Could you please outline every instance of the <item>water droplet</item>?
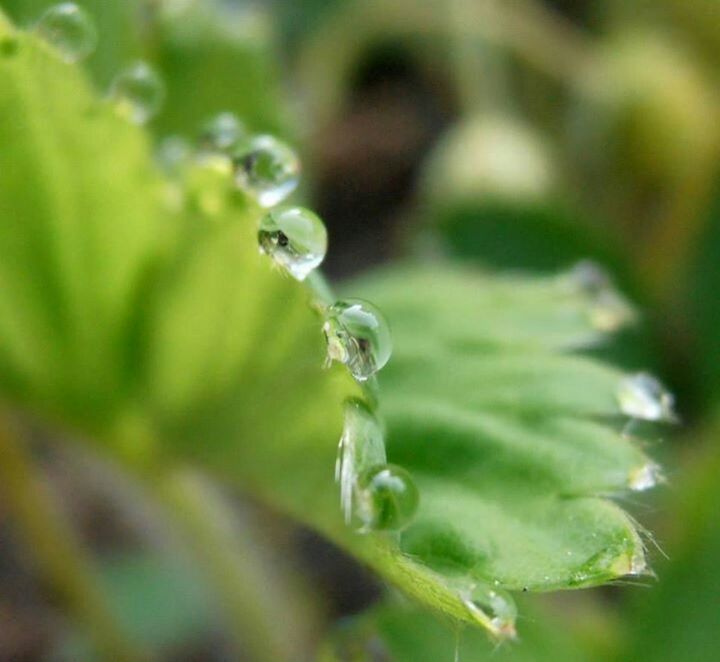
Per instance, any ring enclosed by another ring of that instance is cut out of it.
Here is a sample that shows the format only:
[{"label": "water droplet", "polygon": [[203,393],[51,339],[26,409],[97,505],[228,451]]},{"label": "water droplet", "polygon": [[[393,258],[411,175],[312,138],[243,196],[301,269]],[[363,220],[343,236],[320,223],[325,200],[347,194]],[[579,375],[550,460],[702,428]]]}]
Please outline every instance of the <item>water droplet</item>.
[{"label": "water droplet", "polygon": [[677,422],[677,417],[674,411],[674,397],[657,379],[647,373],[641,372],[622,379],[617,392],[617,399],[622,413],[632,418],[650,421],[671,422]]},{"label": "water droplet", "polygon": [[301,281],[305,279],[309,273],[320,265],[327,253],[327,232],[321,219],[310,210],[299,207],[287,207],[274,210],[265,215],[260,224],[258,235],[260,250],[271,257],[295,278]]},{"label": "water droplet", "polygon": [[36,28],[37,32],[43,39],[57,50],[63,60],[69,63],[77,62],[87,56],[95,50],[98,38],[96,29],[93,21],[88,14],[74,3],[66,2],[51,7],[43,13],[38,22]]},{"label": "water droplet", "polygon": [[601,266],[590,260],[583,260],[570,269],[565,278],[572,290],[580,293],[589,301],[588,316],[590,323],[596,330],[606,333],[612,333],[633,322],[636,318],[635,312],[630,304],[615,288],[609,275]]},{"label": "water droplet", "polygon": [[653,487],[664,480],[660,466],[653,462],[649,462],[630,472],[628,479],[628,485],[631,490],[636,491],[644,491]]},{"label": "water droplet", "polygon": [[296,153],[287,145],[271,135],[260,135],[252,138],[233,154],[234,173],[236,185],[255,200],[262,207],[273,207],[289,196],[299,183],[300,163]]},{"label": "water droplet", "polygon": [[463,598],[464,603],[477,619],[485,625],[490,627],[492,633],[503,638],[512,638],[516,636],[515,623],[517,616],[517,608],[510,594],[503,590],[484,584],[476,584],[467,592]]},{"label": "water droplet", "polygon": [[383,316],[377,308],[368,302],[357,299],[348,299],[335,303],[326,310],[326,320],[323,327],[327,342],[329,360],[334,360],[347,365],[354,377],[360,381],[365,381],[383,367],[389,359],[392,351],[392,343],[389,327]]},{"label": "water droplet", "polygon": [[162,80],[152,67],[144,62],[137,62],[118,74],[111,85],[110,96],[116,105],[118,111],[122,116],[136,124],[144,124],[158,113],[165,99],[165,87]]},{"label": "water droplet", "polygon": [[335,471],[335,479],[340,483],[341,505],[347,524],[351,520],[356,497],[359,474],[372,467],[385,464],[386,460],[384,436],[380,423],[365,402],[356,398],[346,400],[344,411],[344,421],[343,432],[339,443]]},{"label": "water droplet", "polygon": [[192,151],[190,145],[187,140],[179,136],[168,136],[161,141],[157,150],[157,157],[160,164],[167,173],[173,175],[179,174],[190,161]]},{"label": "water droplet", "polygon": [[368,469],[358,480],[358,500],[356,512],[365,527],[371,530],[399,530],[409,523],[417,510],[419,502],[419,493],[409,473],[400,467],[394,465],[387,464]]},{"label": "water droplet", "polygon": [[245,135],[246,130],[244,125],[236,115],[230,112],[223,112],[210,119],[203,125],[200,138],[200,142],[201,148],[205,150],[225,152],[235,146],[240,139]]}]

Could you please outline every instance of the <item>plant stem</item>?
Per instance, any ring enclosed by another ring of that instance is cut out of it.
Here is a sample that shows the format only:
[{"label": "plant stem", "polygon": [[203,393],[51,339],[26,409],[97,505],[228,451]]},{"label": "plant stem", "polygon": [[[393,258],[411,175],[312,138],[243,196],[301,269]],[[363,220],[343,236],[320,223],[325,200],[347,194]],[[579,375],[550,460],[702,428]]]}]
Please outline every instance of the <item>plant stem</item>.
[{"label": "plant stem", "polygon": [[254,660],[271,662],[302,658],[308,646],[308,634],[312,629],[313,609],[308,610],[306,596],[299,596],[290,577],[279,568],[274,568],[254,538],[246,535],[251,523],[244,520],[243,536],[236,525],[237,514],[229,511],[225,502],[200,475],[189,470],[176,470],[157,485],[159,497],[174,517],[199,564],[222,601],[223,613],[227,614],[231,633],[238,651],[244,651]]},{"label": "plant stem", "polygon": [[41,476],[37,473],[12,423],[5,416],[0,419],[0,488],[7,508],[26,546],[28,553],[32,554],[41,572],[66,603],[69,610],[77,620],[85,625],[99,653],[108,660],[136,661],[149,659],[124,633],[107,602],[99,580],[92,568],[92,561],[70,526],[59,511]]}]

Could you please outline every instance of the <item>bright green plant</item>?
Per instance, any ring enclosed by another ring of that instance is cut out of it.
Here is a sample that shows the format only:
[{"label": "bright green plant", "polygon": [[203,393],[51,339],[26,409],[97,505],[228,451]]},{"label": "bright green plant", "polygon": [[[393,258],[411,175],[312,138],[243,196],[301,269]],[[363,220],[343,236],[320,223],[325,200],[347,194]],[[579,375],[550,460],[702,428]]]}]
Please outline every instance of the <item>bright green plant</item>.
[{"label": "bright green plant", "polygon": [[[61,524],[21,434],[28,416],[55,431],[61,442],[108,459],[166,510],[191,549],[197,572],[257,657],[292,660],[293,639],[273,620],[274,600],[255,599],[270,589],[261,585],[262,562],[250,571],[238,559],[254,555],[225,524],[230,519],[210,483],[230,484],[323,534],[418,602],[461,624],[479,626],[499,640],[515,635],[514,606],[504,591],[534,592],[586,587],[649,572],[639,526],[610,498],[653,486],[658,468],[619,426],[621,371],[583,353],[633,318],[627,303],[604,285],[602,299],[575,274],[538,278],[495,275],[446,263],[411,263],[375,273],[346,286],[344,294],[366,297],[380,307],[390,322],[395,350],[376,387],[358,384],[341,364],[323,368],[326,350],[321,309],[332,301],[320,277],[301,284],[283,274],[257,247],[257,229],[264,210],[233,187],[228,173],[190,164],[173,176],[163,174],[152,160],[149,135],[117,115],[76,66],[64,63],[53,49],[0,14],[0,382],[5,408],[0,430],[0,475],[4,496],[31,553],[107,656],[143,657],[148,640],[128,638],[114,618],[115,609],[69,528]],[[343,520],[333,468],[347,398],[364,398],[385,423],[388,460],[410,472],[419,489],[419,513],[401,533],[359,532]],[[190,119],[176,109],[167,126],[191,132]],[[160,61],[177,43],[160,45]]]}]

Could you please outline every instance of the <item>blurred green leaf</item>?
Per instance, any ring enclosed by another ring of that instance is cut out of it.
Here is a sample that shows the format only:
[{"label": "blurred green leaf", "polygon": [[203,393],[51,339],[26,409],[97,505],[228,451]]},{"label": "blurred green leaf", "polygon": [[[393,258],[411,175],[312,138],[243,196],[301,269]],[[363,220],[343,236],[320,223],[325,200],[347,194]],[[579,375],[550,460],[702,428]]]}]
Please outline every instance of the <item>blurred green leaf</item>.
[{"label": "blurred green leaf", "polygon": [[137,309],[142,306],[147,278],[156,267],[170,232],[160,200],[161,182],[149,158],[146,140],[139,130],[123,122],[91,92],[77,68],[66,65],[48,47],[22,32],[15,32],[0,14],[0,40],[16,46],[0,55],[0,229],[0,367],[4,389],[30,404],[40,403],[68,417],[105,425],[107,418],[128,395],[134,375],[132,337]]}]

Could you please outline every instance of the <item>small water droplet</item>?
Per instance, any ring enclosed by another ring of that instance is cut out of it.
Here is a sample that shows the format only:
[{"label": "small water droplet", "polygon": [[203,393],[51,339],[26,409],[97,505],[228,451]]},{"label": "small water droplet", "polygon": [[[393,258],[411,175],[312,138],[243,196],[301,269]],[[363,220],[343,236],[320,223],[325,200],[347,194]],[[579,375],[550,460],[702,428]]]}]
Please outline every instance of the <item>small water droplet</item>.
[{"label": "small water droplet", "polygon": [[677,417],[674,411],[674,397],[657,379],[648,373],[641,372],[622,379],[617,392],[617,399],[622,413],[632,418],[650,421],[669,422],[677,422]]},{"label": "small water droplet", "polygon": [[157,150],[157,158],[161,166],[168,174],[175,175],[179,174],[183,169],[190,162],[192,151],[191,147],[187,140],[179,136],[168,136],[161,141]]},{"label": "small water droplet", "polygon": [[484,584],[476,584],[464,595],[463,600],[468,609],[485,625],[489,625],[494,635],[504,638],[514,638],[516,634],[515,623],[517,616],[517,608],[510,594],[503,590]]},{"label": "small water droplet", "polygon": [[419,493],[409,473],[400,467],[387,464],[371,468],[358,479],[358,494],[357,515],[369,530],[398,530],[405,527],[412,519],[419,505]]},{"label": "small water droplet", "polygon": [[131,122],[138,124],[144,124],[158,113],[165,99],[165,87],[163,81],[151,66],[144,62],[136,62],[116,76],[111,86],[110,97],[114,102],[119,113]]},{"label": "small water droplet", "polygon": [[344,408],[344,419],[343,432],[339,443],[335,468],[335,479],[340,484],[341,506],[346,522],[350,523],[357,498],[358,476],[369,468],[386,463],[384,436],[380,423],[365,402],[356,398],[346,400]]},{"label": "small water droplet", "polygon": [[261,221],[258,234],[260,251],[268,255],[295,278],[300,281],[304,280],[310,272],[320,265],[327,253],[327,232],[321,219],[310,210],[299,207],[284,207],[269,212]]},{"label": "small water droplet", "polygon": [[239,140],[245,135],[246,131],[245,126],[237,116],[230,112],[223,112],[208,120],[202,127],[200,138],[200,145],[203,150],[226,152],[236,145]]},{"label": "small water droplet", "polygon": [[358,381],[364,381],[371,377],[385,365],[389,359],[392,351],[392,342],[389,327],[383,316],[377,308],[368,302],[357,299],[348,299],[335,303],[326,310],[323,330],[327,339],[328,359],[337,361],[346,365]]},{"label": "small water droplet", "polygon": [[290,195],[298,185],[301,166],[296,153],[286,144],[270,135],[260,135],[252,138],[244,145],[233,153],[234,172],[236,185],[255,200],[260,206],[268,208],[277,205]]},{"label": "small water droplet", "polygon": [[636,320],[636,313],[628,302],[615,288],[611,278],[601,266],[590,260],[582,260],[569,270],[563,281],[569,283],[571,289],[582,294],[589,302],[588,316],[590,323],[596,330],[606,333],[613,333]]},{"label": "small water droplet", "polygon": [[649,462],[644,465],[630,472],[628,479],[628,485],[631,490],[636,491],[644,491],[652,488],[664,480],[660,466],[653,462]]},{"label": "small water droplet", "polygon": [[93,21],[88,14],[74,3],[66,2],[51,7],[42,14],[36,26],[39,36],[56,49],[63,60],[69,63],[77,62],[87,56],[95,50],[98,38],[96,29]]}]

